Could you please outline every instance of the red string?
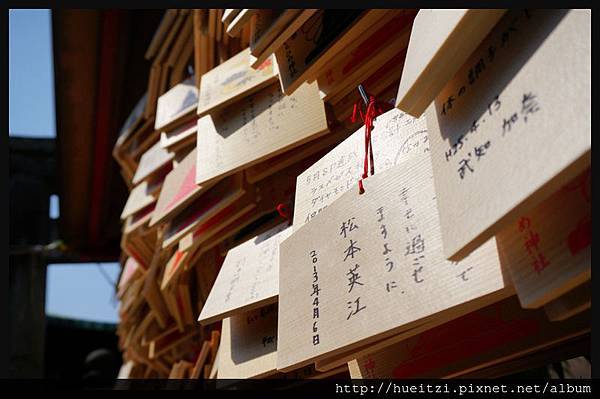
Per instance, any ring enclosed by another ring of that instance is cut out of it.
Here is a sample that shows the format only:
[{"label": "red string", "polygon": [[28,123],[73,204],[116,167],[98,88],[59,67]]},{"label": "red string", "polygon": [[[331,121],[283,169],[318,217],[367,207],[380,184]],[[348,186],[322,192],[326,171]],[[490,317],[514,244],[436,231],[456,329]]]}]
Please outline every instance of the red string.
[{"label": "red string", "polygon": [[285,204],[281,203],[279,203],[276,208],[280,216],[290,221],[289,211],[287,206]]},{"label": "red string", "polygon": [[370,170],[370,175],[374,175],[374,158],[373,154],[371,134],[373,127],[373,122],[377,116],[382,113],[382,109],[374,96],[370,96],[368,105],[365,113],[363,114],[360,102],[355,103],[351,119],[353,124],[357,119],[357,113],[359,113],[361,118],[364,122],[365,126],[365,150],[364,167],[362,177],[358,182],[359,188],[359,194],[363,194],[365,192],[362,180],[367,178]]}]

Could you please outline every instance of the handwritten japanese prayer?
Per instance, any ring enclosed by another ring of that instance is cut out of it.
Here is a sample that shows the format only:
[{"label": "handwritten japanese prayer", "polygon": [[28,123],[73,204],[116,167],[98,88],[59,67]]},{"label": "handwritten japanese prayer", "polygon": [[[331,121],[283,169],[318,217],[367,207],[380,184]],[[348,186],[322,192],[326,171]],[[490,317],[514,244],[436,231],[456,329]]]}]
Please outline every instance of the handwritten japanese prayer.
[{"label": "handwritten japanese prayer", "polygon": [[420,9],[415,19],[410,35],[410,40],[407,53],[406,62],[402,70],[402,76],[396,98],[396,107],[414,116],[420,116],[486,36],[506,11],[502,9]]},{"label": "handwritten japanese prayer", "polygon": [[590,12],[583,10],[510,10],[505,15],[439,95],[426,113],[446,258],[459,259],[584,170],[590,162],[591,127],[590,90],[591,69]]},{"label": "handwritten japanese prayer", "polygon": [[438,312],[449,311],[455,317],[466,311],[464,305],[471,309],[488,304],[507,294],[495,243],[492,239],[460,262],[448,262],[443,257],[430,157],[428,151],[414,156],[387,170],[365,179],[365,194],[359,195],[355,187],[340,196],[323,211],[281,243],[280,254],[278,370],[285,371],[324,357],[409,330],[431,316],[441,317]]},{"label": "handwritten japanese prayer", "polygon": [[[362,173],[364,157],[364,126],[355,132],[297,178],[297,184],[294,213],[294,229],[298,228],[309,221],[350,188],[356,184]],[[397,109],[393,109],[379,116],[374,123],[372,136],[375,164],[375,173],[380,173],[397,164],[411,155],[429,151],[426,122],[424,117],[417,119],[410,116]]]},{"label": "handwritten japanese prayer", "polygon": [[223,318],[233,313],[237,313],[265,305],[269,303],[276,302],[278,293],[279,259],[279,243],[291,234],[291,228],[284,223],[228,251],[227,255],[216,280],[200,315],[199,320],[202,324],[207,324]]},{"label": "handwritten japanese prayer", "polygon": [[226,175],[260,162],[268,157],[273,156],[300,145],[328,131],[324,106],[319,97],[316,83],[303,85],[291,96],[284,96],[277,83],[246,97],[212,114],[206,115],[198,120],[198,141],[196,184],[201,184],[212,179]]}]

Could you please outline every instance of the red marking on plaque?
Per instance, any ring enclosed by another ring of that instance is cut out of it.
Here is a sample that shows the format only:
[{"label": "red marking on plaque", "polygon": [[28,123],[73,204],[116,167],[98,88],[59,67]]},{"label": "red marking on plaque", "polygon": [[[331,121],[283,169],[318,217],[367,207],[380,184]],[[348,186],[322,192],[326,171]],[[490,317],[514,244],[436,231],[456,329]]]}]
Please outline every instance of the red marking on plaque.
[{"label": "red marking on plaque", "polygon": [[375,364],[375,363],[371,357],[370,355],[364,365],[364,366],[369,376],[374,376]]},{"label": "red marking on plaque", "polygon": [[535,271],[539,274],[547,267],[550,265],[550,261],[546,259],[546,257],[539,247],[540,241],[540,237],[538,233],[532,229],[532,220],[528,217],[521,217],[518,221],[518,226],[519,232],[524,233],[524,237],[525,239],[523,245],[532,261],[532,265]]},{"label": "red marking on plaque", "polygon": [[270,57],[262,63],[257,67],[257,70],[262,70],[272,65],[272,61]]},{"label": "red marking on plaque", "polygon": [[196,167],[194,163],[188,172],[177,193],[170,202],[165,208],[165,212],[169,210],[175,205],[179,203],[195,190],[199,187],[195,182],[196,172]]}]

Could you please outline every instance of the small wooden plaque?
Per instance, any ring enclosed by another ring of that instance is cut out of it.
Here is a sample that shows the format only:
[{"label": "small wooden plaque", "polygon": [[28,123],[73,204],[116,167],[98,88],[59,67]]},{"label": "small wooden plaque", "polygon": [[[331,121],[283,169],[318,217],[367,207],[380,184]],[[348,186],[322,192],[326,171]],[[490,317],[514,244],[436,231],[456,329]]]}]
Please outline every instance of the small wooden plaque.
[{"label": "small wooden plaque", "polygon": [[155,172],[159,170],[173,159],[173,154],[168,152],[160,146],[160,142],[158,142],[142,155],[137,169],[133,179],[133,184],[137,184]]},{"label": "small wooden plaque", "polygon": [[407,54],[407,60],[403,70],[398,92],[396,106],[411,115],[419,117],[440,92],[446,84],[454,75],[505,13],[504,9],[493,10],[463,9],[450,10],[446,9],[421,9],[414,22]]},{"label": "small wooden plaque", "polygon": [[198,185],[195,181],[196,175],[196,150],[193,150],[186,156],[178,166],[169,173],[165,179],[153,216],[150,222],[150,227],[171,217],[213,185],[217,181],[207,184]]},{"label": "small wooden plaque", "polygon": [[549,197],[528,213],[522,215],[496,235],[499,250],[504,263],[508,265],[508,269],[522,306],[526,308],[538,308],[559,297],[579,285],[591,279],[591,230],[592,226],[591,211],[591,167],[588,170]]},{"label": "small wooden plaque", "polygon": [[426,113],[445,255],[449,259],[458,259],[476,248],[518,217],[523,215],[587,168],[591,162],[591,13],[587,10],[510,10],[500,21],[429,107]]},{"label": "small wooden plaque", "polygon": [[203,115],[220,107],[225,106],[243,97],[258,91],[276,81],[278,76],[272,58],[267,59],[259,68],[255,69],[251,68],[249,64],[249,49],[244,50],[208,72],[202,76],[199,95],[197,113],[199,115]]},{"label": "small wooden plaque", "polygon": [[277,304],[272,304],[265,307],[223,319],[219,359],[219,379],[241,379],[265,377],[276,373],[277,341]]},{"label": "small wooden plaque", "polygon": [[278,370],[284,371],[348,350],[407,331],[432,317],[448,320],[501,299],[510,293],[499,260],[495,240],[490,240],[460,262],[447,262],[443,256],[441,239],[429,153],[423,153],[364,180],[365,193],[360,195],[356,186],[342,195],[309,223],[297,230],[280,245],[279,322]]},{"label": "small wooden plaque", "polygon": [[198,120],[197,154],[197,164],[196,183],[201,184],[235,172],[260,162],[266,157],[273,156],[318,137],[328,131],[328,127],[324,107],[318,96],[316,84],[305,84],[291,96],[284,96],[276,83],[256,93],[251,95],[211,115],[206,115]]},{"label": "small wooden plaque", "polygon": [[278,293],[279,265],[279,243],[291,234],[291,229],[284,223],[230,250],[227,255],[198,320],[201,324],[208,324],[222,319],[226,317],[276,302]]},{"label": "small wooden plaque", "polygon": [[156,116],[154,128],[157,130],[165,129],[181,120],[181,124],[194,115],[192,111],[196,109],[198,100],[198,89],[195,84],[194,77],[191,77],[177,85],[158,98]]},{"label": "small wooden plaque", "polygon": [[[337,146],[321,159],[298,176],[296,189],[294,211],[294,230],[304,225],[350,188],[354,188],[363,173],[364,151],[364,125]],[[395,108],[375,118],[372,137],[375,165],[375,174],[381,173],[415,154],[421,154],[429,151],[429,145],[425,117],[416,119]]]}]

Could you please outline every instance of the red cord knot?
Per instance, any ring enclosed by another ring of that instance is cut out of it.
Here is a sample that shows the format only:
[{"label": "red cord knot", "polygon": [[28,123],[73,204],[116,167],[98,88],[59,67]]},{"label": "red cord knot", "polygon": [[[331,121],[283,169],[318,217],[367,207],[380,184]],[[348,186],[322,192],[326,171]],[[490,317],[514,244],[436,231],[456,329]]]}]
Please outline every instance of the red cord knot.
[{"label": "red cord knot", "polygon": [[287,206],[288,205],[282,204],[284,203],[279,203],[276,208],[280,216],[290,221],[289,210]]},{"label": "red cord knot", "polygon": [[357,114],[359,114],[365,126],[365,153],[362,177],[358,182],[359,190],[359,194],[363,194],[365,192],[362,180],[367,178],[369,174],[372,175],[375,173],[374,166],[374,160],[371,135],[374,121],[378,115],[382,114],[382,109],[379,103],[374,96],[370,96],[366,111],[363,114],[360,99],[356,104],[355,102],[351,120],[353,124],[357,119]]}]

